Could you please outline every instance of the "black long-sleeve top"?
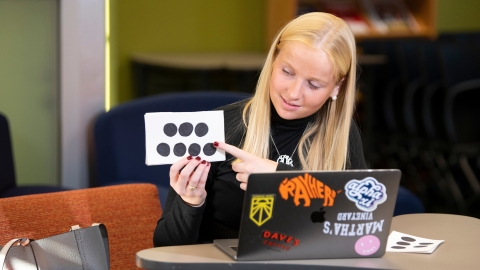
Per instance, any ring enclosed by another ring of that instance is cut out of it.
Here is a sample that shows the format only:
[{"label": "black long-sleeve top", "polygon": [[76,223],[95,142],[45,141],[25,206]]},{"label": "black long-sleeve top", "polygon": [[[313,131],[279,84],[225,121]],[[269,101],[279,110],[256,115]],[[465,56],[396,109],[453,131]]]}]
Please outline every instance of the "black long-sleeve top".
[{"label": "black long-sleeve top", "polygon": [[[205,203],[199,207],[188,207],[174,189],[170,188],[161,218],[158,222],[153,236],[154,246],[182,245],[213,242],[213,239],[238,238],[239,229],[244,197],[244,192],[240,187],[240,182],[236,180],[236,173],[232,169],[231,164],[233,157],[226,152],[226,160],[221,162],[212,162],[205,188],[207,195]],[[283,120],[272,108],[271,123],[271,132],[274,143],[270,142],[270,159],[276,161],[279,155],[275,147],[277,148],[281,155],[285,154],[291,156],[293,151],[293,166],[281,163],[277,167],[277,171],[299,168],[298,149],[295,149],[309,122],[311,117],[294,120]],[[242,112],[247,100],[217,108],[224,111],[225,137],[227,143],[238,147],[246,132],[232,131],[231,126],[237,126],[242,119]],[[358,128],[352,120],[349,139],[349,156],[348,169],[366,169],[361,139]]]}]

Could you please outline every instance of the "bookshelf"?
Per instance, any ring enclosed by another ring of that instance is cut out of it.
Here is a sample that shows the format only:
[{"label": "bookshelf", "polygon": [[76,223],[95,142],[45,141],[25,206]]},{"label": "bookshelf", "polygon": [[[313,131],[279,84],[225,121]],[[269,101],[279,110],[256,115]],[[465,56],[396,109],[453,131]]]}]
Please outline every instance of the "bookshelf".
[{"label": "bookshelf", "polygon": [[329,6],[338,7],[339,3],[352,6],[362,20],[366,22],[367,28],[360,27],[354,33],[357,40],[372,39],[404,38],[419,37],[434,39],[436,36],[437,0],[368,0],[366,1],[379,2],[380,4],[391,3],[403,4],[407,11],[413,18],[416,25],[415,29],[405,30],[379,30],[372,21],[368,11],[365,7],[364,0],[271,0],[267,0],[266,7],[266,43],[268,48],[276,33],[289,21],[302,13],[316,11],[321,11],[328,12]]}]

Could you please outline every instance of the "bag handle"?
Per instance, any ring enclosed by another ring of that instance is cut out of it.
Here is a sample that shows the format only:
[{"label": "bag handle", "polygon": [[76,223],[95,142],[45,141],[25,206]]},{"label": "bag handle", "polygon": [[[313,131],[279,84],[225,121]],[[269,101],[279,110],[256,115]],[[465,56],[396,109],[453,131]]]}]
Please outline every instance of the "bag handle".
[{"label": "bag handle", "polygon": [[[81,228],[78,224],[76,225],[71,226],[70,231],[75,231],[73,230],[81,229]],[[103,223],[92,223],[91,227],[92,226],[98,226],[102,224]]]},{"label": "bag handle", "polygon": [[0,252],[0,266],[2,270],[3,268],[6,257],[7,254],[11,247],[17,243],[18,243],[23,246],[27,246],[29,244],[30,240],[31,239],[23,238],[15,238],[11,240],[10,240],[2,249]]}]

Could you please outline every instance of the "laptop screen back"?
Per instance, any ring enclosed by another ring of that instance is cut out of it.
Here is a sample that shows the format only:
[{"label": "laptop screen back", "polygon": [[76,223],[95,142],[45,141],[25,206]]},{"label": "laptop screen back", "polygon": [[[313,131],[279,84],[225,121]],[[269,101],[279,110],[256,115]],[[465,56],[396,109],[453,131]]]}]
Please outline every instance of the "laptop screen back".
[{"label": "laptop screen back", "polygon": [[326,258],[379,257],[384,255],[394,209],[401,174],[399,170],[359,170],[355,171],[314,172],[296,171],[256,174],[250,175],[244,202],[237,257],[238,260],[262,260]]}]

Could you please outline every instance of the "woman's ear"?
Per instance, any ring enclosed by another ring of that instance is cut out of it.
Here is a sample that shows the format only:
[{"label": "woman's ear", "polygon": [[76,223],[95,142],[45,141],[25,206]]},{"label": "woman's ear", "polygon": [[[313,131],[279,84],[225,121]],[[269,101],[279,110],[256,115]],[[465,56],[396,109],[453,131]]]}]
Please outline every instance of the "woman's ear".
[{"label": "woman's ear", "polygon": [[344,80],[345,80],[345,78],[344,76],[336,86],[335,86],[331,96],[334,97],[334,96],[336,97],[338,95],[339,89],[342,85]]}]

